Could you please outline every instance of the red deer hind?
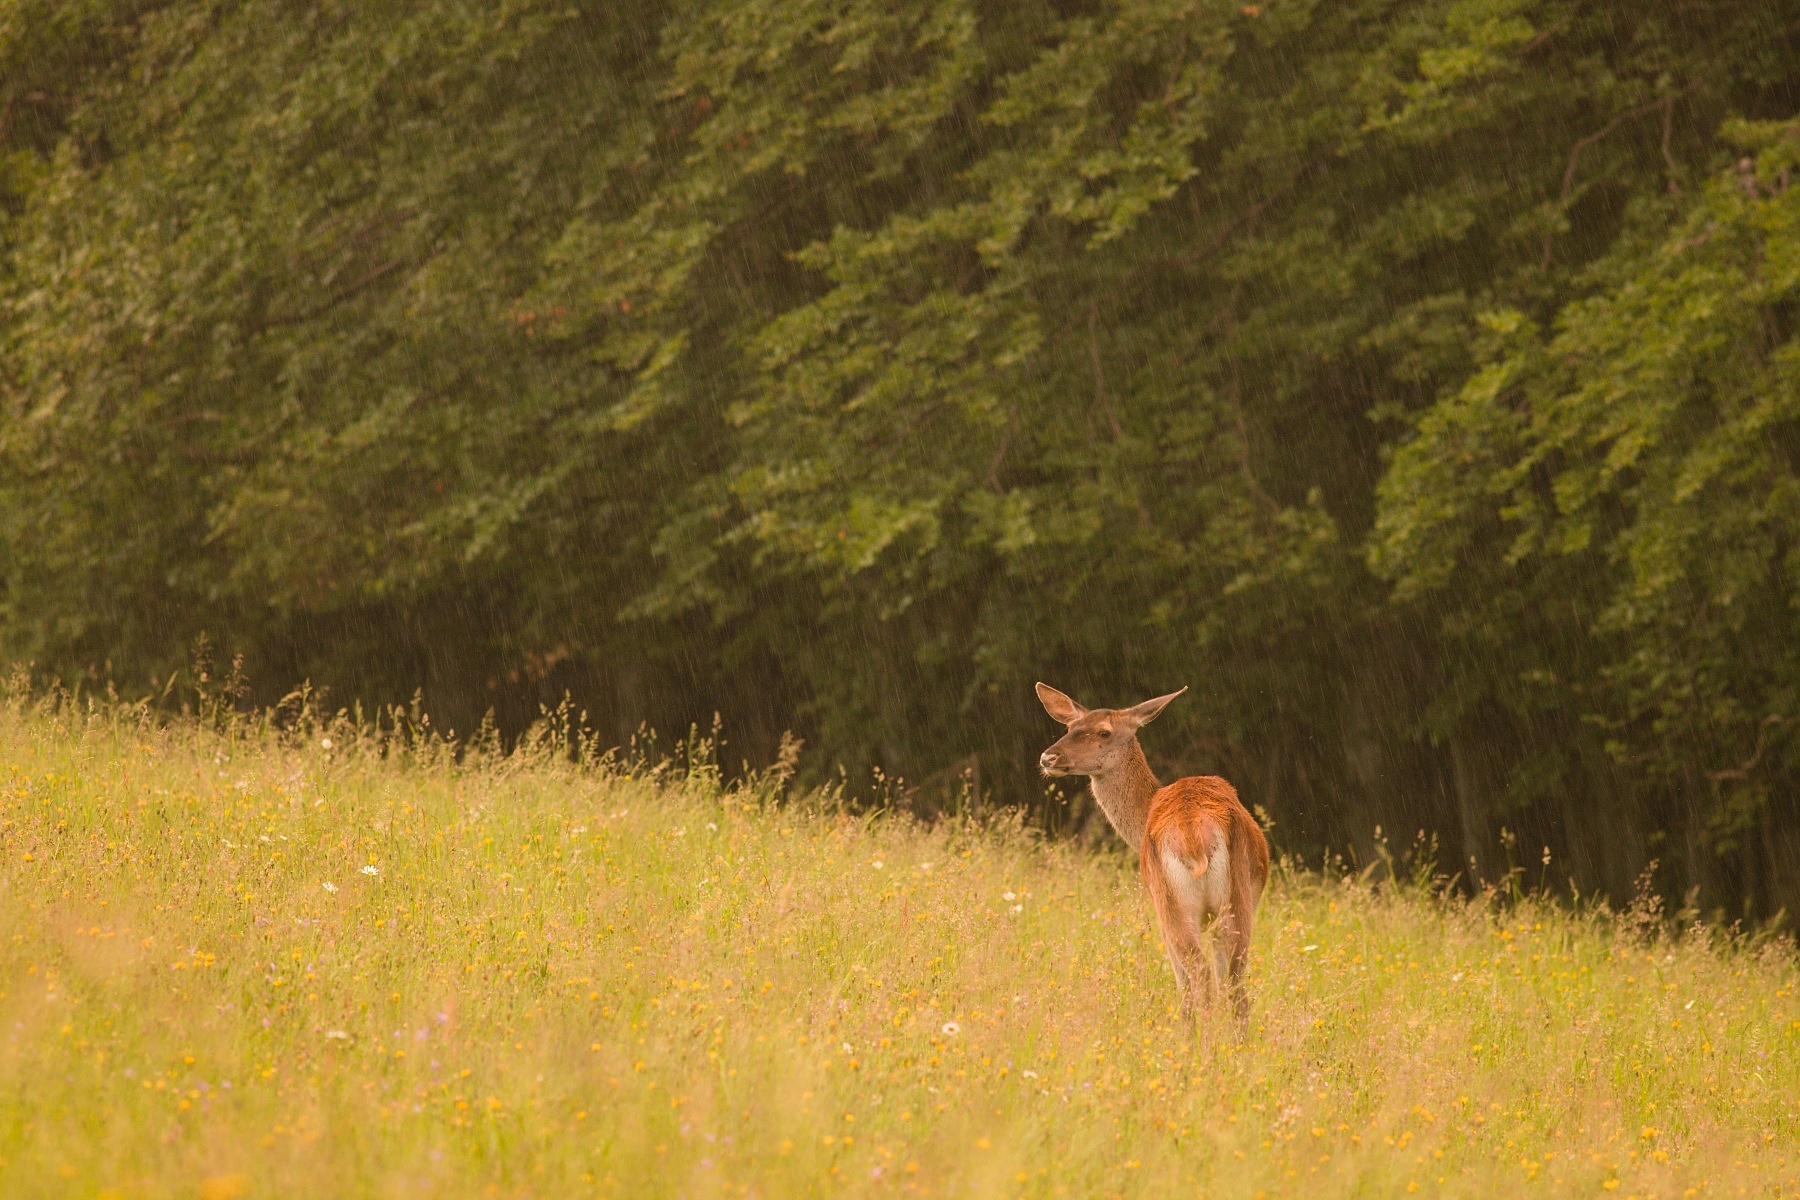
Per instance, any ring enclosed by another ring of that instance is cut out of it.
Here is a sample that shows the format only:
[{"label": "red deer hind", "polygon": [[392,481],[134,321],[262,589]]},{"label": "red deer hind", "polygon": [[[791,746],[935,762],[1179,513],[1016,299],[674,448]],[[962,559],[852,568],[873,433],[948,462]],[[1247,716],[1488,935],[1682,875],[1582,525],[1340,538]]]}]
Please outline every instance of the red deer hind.
[{"label": "red deer hind", "polygon": [[[1067,733],[1039,756],[1045,776],[1086,775],[1094,797],[1116,831],[1139,851],[1140,873],[1151,897],[1180,992],[1182,1013],[1190,1018],[1210,997],[1209,981],[1227,985],[1240,1021],[1248,1014],[1248,1001],[1243,979],[1248,962],[1254,912],[1267,881],[1270,860],[1266,839],[1228,781],[1218,776],[1191,776],[1160,787],[1145,758],[1136,733],[1186,688],[1124,709],[1087,709],[1054,688],[1038,682],[1036,692],[1049,715],[1067,727]],[[1206,962],[1206,926],[1211,922],[1217,935],[1211,964]]]}]

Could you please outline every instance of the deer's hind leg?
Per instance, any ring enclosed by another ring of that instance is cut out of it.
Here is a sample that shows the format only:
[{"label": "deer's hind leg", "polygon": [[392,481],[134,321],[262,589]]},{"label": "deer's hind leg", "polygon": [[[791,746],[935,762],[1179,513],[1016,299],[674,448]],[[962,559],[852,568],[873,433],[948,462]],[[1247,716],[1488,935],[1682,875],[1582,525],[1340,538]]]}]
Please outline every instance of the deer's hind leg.
[{"label": "deer's hind leg", "polygon": [[1193,1020],[1201,1008],[1210,1005],[1211,977],[1204,938],[1195,919],[1178,911],[1172,915],[1174,919],[1163,924],[1163,940],[1177,984],[1181,1017],[1186,1020]]},{"label": "deer's hind leg", "polygon": [[1249,963],[1251,940],[1251,914],[1238,912],[1233,905],[1222,914],[1219,924],[1219,946],[1218,959],[1221,970],[1220,978],[1230,997],[1240,1031],[1247,1027],[1250,1008],[1249,997],[1245,977]]},{"label": "deer's hind leg", "polygon": [[[1250,958],[1254,916],[1266,879],[1266,868],[1260,876],[1252,860],[1251,843],[1241,830],[1232,845],[1231,895],[1229,912],[1230,926],[1226,939],[1230,956],[1229,980],[1240,1033],[1247,1031],[1250,1002],[1245,978]],[[1253,822],[1248,828],[1254,833]]]},{"label": "deer's hind leg", "polygon": [[1208,863],[1200,888],[1201,921],[1208,927],[1210,947],[1209,963],[1213,985],[1208,995],[1208,1004],[1221,992],[1230,993],[1235,982],[1233,950],[1235,944],[1233,914],[1230,899],[1229,859],[1220,839],[1215,844],[1217,848]]},{"label": "deer's hind leg", "polygon": [[1182,1016],[1191,1020],[1208,998],[1209,968],[1206,939],[1202,927],[1204,906],[1199,887],[1200,874],[1174,849],[1146,844],[1143,866],[1161,934],[1177,982]]}]

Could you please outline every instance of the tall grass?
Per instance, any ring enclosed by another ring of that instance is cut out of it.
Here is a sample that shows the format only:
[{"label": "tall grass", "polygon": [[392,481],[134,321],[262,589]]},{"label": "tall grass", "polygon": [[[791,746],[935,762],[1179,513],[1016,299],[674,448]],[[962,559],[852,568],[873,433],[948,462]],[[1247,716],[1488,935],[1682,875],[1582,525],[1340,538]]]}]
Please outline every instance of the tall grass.
[{"label": "tall grass", "polygon": [[1191,1033],[1174,1019],[1174,989],[1127,857],[1048,842],[999,818],[919,825],[897,816],[851,814],[827,798],[785,798],[779,775],[724,787],[702,752],[680,765],[573,764],[552,750],[457,755],[428,738],[381,739],[344,721],[282,736],[259,727],[159,727],[124,708],[14,702],[0,711],[0,1194],[19,1197],[722,1196],[1793,1195],[1800,1186],[1800,972],[1785,943],[1580,910],[1528,897],[1457,898],[1429,885],[1278,870],[1260,913],[1253,970],[1254,1016],[1241,1039],[1223,1019]]}]

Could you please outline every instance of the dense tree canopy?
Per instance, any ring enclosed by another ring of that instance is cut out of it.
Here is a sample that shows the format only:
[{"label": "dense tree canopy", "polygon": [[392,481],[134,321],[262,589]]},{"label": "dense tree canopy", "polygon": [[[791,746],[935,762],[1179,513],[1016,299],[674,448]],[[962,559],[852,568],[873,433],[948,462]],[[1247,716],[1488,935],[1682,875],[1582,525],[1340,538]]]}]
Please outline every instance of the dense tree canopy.
[{"label": "dense tree canopy", "polygon": [[201,632],[245,658],[263,688],[309,678],[345,702],[423,694],[441,722],[466,728],[491,707],[514,725],[569,690],[608,729],[681,728],[718,710],[752,756],[790,725],[809,738],[811,767],[934,781],[976,764],[989,794],[1057,813],[1030,769],[1050,730],[1029,689],[1040,677],[1098,704],[1194,686],[1145,739],[1164,770],[1225,772],[1278,819],[1277,841],[1303,851],[1434,829],[1455,864],[1489,878],[1542,847],[1584,888],[1622,888],[1654,856],[1667,886],[1759,912],[1800,905],[1800,885],[1776,868],[1800,843],[1800,201],[1800,5],[1790,0],[1127,0],[668,0],[662,3],[0,0],[0,654],[50,674],[157,687]]}]

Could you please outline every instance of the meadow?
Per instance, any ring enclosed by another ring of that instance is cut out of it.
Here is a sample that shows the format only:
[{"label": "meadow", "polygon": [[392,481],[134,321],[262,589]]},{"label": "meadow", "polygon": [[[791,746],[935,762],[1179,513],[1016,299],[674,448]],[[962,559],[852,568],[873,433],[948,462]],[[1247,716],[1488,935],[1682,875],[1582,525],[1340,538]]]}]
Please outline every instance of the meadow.
[{"label": "meadow", "polygon": [[1213,1196],[1790,1196],[1800,1193],[1800,970],[1787,940],[1533,894],[1530,872],[1470,897],[1445,888],[1423,860],[1391,873],[1278,867],[1260,913],[1251,978],[1254,1012],[1240,1037],[1225,1018],[1186,1029],[1134,868],[1122,851],[1049,840],[998,813],[923,823],[789,788],[780,769],[725,782],[703,742],[666,761],[568,752],[556,729],[512,755],[348,721],[160,723],[129,707],[14,698],[0,707],[0,1195],[10,1197]]}]

